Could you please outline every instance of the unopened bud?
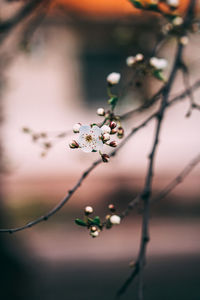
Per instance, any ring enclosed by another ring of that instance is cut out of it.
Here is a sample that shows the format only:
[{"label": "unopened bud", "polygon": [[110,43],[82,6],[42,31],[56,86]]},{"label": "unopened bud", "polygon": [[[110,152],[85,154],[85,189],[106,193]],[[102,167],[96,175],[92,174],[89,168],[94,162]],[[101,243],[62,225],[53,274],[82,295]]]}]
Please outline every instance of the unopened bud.
[{"label": "unopened bud", "polygon": [[92,226],[91,229],[92,233],[93,232],[97,231],[97,227],[96,226]]},{"label": "unopened bud", "polygon": [[115,141],[111,141],[109,144],[109,146],[113,147],[117,147],[117,142]]},{"label": "unopened bud", "polygon": [[113,129],[117,126],[116,122],[112,121],[111,120],[110,125],[111,131]]},{"label": "unopened bud", "polygon": [[110,135],[107,133],[106,132],[103,136],[103,140],[104,142],[110,140]]},{"label": "unopened bud", "polygon": [[182,36],[180,39],[180,43],[184,46],[186,46],[188,44],[189,40],[187,36]]},{"label": "unopened bud", "polygon": [[183,18],[179,16],[178,16],[174,18],[172,22],[174,26],[179,26],[183,24]]},{"label": "unopened bud", "polygon": [[105,112],[104,108],[98,108],[97,111],[97,115],[102,116],[106,115],[105,114]]},{"label": "unopened bud", "polygon": [[108,126],[107,125],[103,125],[101,128],[102,132],[104,133],[102,134],[106,133],[110,133],[111,132],[111,128]]},{"label": "unopened bud", "polygon": [[115,85],[119,83],[121,76],[121,74],[119,73],[114,72],[110,73],[107,77],[107,82],[111,85]]},{"label": "unopened bud", "polygon": [[86,206],[85,209],[85,214],[89,214],[93,213],[93,208],[90,206]]},{"label": "unopened bud", "polygon": [[102,157],[102,161],[105,163],[109,162],[110,158],[109,155],[105,154],[102,154],[101,157]]},{"label": "unopened bud", "polygon": [[72,149],[79,148],[79,144],[74,140],[73,140],[69,143],[69,147]]},{"label": "unopened bud", "polygon": [[30,133],[30,129],[27,127],[23,127],[22,130],[24,133]]},{"label": "unopened bud", "polygon": [[119,225],[121,221],[121,218],[117,215],[112,215],[110,218],[110,220],[111,224],[115,225]]},{"label": "unopened bud", "polygon": [[136,62],[136,58],[133,56],[129,56],[128,58],[127,56],[126,63],[128,67],[132,67],[135,63]]},{"label": "unopened bud", "polygon": [[115,210],[115,206],[113,204],[109,204],[109,206],[108,207],[111,212],[114,212]]},{"label": "unopened bud", "polygon": [[140,53],[138,53],[135,57],[136,61],[139,62],[143,60],[144,59],[144,55]]},{"label": "unopened bud", "polygon": [[119,126],[117,134],[118,138],[123,138],[124,134],[124,130],[121,126],[120,128]]},{"label": "unopened bud", "polygon": [[75,133],[79,133],[79,132],[81,125],[80,123],[76,123],[73,127],[73,132]]},{"label": "unopened bud", "polygon": [[118,130],[115,128],[111,130],[110,134],[116,134]]},{"label": "unopened bud", "polygon": [[97,237],[99,234],[99,232],[97,231],[92,232],[91,230],[90,234],[93,238]]}]

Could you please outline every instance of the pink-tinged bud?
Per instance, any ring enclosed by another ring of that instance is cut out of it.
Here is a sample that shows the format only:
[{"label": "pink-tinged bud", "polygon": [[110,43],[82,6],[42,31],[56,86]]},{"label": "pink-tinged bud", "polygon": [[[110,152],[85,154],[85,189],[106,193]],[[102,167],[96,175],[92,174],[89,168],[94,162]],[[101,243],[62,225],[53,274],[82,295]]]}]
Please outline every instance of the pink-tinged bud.
[{"label": "pink-tinged bud", "polygon": [[101,157],[102,157],[102,161],[105,163],[109,162],[110,158],[109,155],[105,154],[102,154]]},{"label": "pink-tinged bud", "polygon": [[79,144],[74,140],[73,140],[69,143],[69,147],[72,149],[79,148]]},{"label": "pink-tinged bud", "polygon": [[110,135],[107,133],[106,132],[103,136],[103,141],[105,142],[109,140],[110,140]]},{"label": "pink-tinged bud", "polygon": [[81,123],[76,123],[73,127],[73,132],[75,133],[79,133],[80,127],[81,127]]},{"label": "pink-tinged bud", "polygon": [[91,231],[90,234],[93,238],[97,237],[99,235],[99,231],[93,231],[95,232]]},{"label": "pink-tinged bud", "polygon": [[111,130],[110,134],[116,134],[118,130],[114,128],[114,129]]},{"label": "pink-tinged bud", "polygon": [[93,213],[93,208],[90,206],[86,206],[85,209],[85,214],[89,214]]},{"label": "pink-tinged bud", "polygon": [[109,144],[109,146],[113,147],[117,147],[117,142],[115,141],[111,141]]},{"label": "pink-tinged bud", "polygon": [[92,232],[98,231],[97,227],[96,226],[92,226],[91,229]]},{"label": "pink-tinged bud", "polygon": [[117,126],[116,122],[112,121],[111,120],[110,125],[111,131],[113,129]]},{"label": "pink-tinged bud", "polygon": [[108,207],[111,212],[114,212],[115,210],[115,206],[113,204],[109,204],[109,206]]},{"label": "pink-tinged bud", "polygon": [[117,134],[118,138],[123,138],[124,134],[124,129],[121,127],[118,128],[118,133]]}]

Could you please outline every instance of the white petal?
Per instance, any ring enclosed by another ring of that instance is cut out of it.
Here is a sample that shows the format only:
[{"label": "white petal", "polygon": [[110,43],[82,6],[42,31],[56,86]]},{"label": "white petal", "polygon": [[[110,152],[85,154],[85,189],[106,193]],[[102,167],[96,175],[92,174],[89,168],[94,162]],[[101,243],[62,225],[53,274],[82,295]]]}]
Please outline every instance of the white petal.
[{"label": "white petal", "polygon": [[84,134],[88,133],[89,134],[91,127],[88,125],[82,125],[79,130],[80,134]]}]

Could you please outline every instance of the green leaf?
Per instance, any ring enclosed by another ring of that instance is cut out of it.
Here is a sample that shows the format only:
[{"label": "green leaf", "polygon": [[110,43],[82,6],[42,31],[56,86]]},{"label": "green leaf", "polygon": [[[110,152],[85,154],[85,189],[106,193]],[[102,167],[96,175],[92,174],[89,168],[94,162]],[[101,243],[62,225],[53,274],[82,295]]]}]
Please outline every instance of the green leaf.
[{"label": "green leaf", "polygon": [[101,223],[99,216],[95,216],[97,217],[94,217],[93,222],[94,224],[99,226]]},{"label": "green leaf", "polygon": [[117,103],[118,99],[118,97],[114,96],[112,97],[108,100],[108,104],[110,104],[112,108],[113,109],[114,109]]},{"label": "green leaf", "polygon": [[158,11],[158,9],[157,4],[151,4],[148,6],[148,10],[157,11]]},{"label": "green leaf", "polygon": [[75,223],[80,226],[87,226],[87,224],[81,219],[75,219]]},{"label": "green leaf", "polygon": [[153,72],[153,76],[159,80],[164,81],[165,81],[165,78],[161,70],[154,70]]},{"label": "green leaf", "polygon": [[130,1],[136,8],[141,9],[143,8],[143,6],[141,2],[136,0],[130,0]]}]

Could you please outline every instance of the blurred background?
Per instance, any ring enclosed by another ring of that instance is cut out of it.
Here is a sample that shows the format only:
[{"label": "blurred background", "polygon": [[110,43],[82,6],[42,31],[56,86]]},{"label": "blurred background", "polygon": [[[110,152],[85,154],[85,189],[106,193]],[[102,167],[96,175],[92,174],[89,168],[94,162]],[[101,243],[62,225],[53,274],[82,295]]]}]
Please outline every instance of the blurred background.
[{"label": "blurred background", "polygon": [[[60,201],[75,183],[83,171],[98,158],[98,154],[70,150],[68,144],[73,136],[71,127],[78,122],[85,124],[102,121],[96,114],[97,107],[107,107],[106,75],[114,71],[122,74],[118,92],[128,83],[133,76],[132,72],[126,65],[126,57],[137,53],[150,54],[160,35],[162,21],[157,14],[139,12],[126,0],[62,0],[58,1],[46,1],[44,5],[40,5],[13,27],[4,28],[0,33],[0,111],[1,129],[1,229],[19,226],[45,213]],[[104,217],[108,212],[108,204],[114,203],[119,213],[126,208],[129,201],[142,189],[148,162],[147,157],[151,148],[155,125],[153,121],[147,126],[139,131],[109,163],[98,166],[91,174],[62,210],[47,221],[25,231],[10,235],[0,234],[1,288],[1,299],[43,300],[72,299],[76,300],[105,299],[113,299],[116,291],[131,271],[129,263],[136,258],[139,247],[141,224],[140,208],[134,211],[124,220],[120,226],[104,232],[96,239],[92,239],[84,228],[75,226],[74,219],[83,215],[84,206],[90,205],[94,208],[95,214]],[[145,272],[145,289],[146,299],[181,300],[200,300],[200,241],[199,237],[200,225],[200,166],[197,166],[189,176],[169,196],[152,206],[151,212],[150,229],[151,241],[148,247],[148,262]],[[156,157],[155,175],[153,187],[155,195],[165,187],[200,150],[199,130],[200,122],[199,111],[193,111],[190,118],[185,117],[190,101],[186,99],[167,111],[163,125],[159,150]],[[116,111],[121,114],[139,106],[161,86],[157,80],[147,77],[135,79],[120,101]],[[199,51],[200,37],[198,32],[189,36],[189,43],[184,52],[184,58],[189,68],[192,83],[199,79],[200,61]],[[36,132],[49,132],[52,137],[66,131],[65,138],[51,140],[52,146],[42,158],[44,150],[38,142],[22,132],[22,127],[29,127]],[[16,20],[15,15],[29,2],[0,0],[0,21]],[[175,40],[172,36],[162,47],[159,56],[170,60],[166,75],[169,73],[175,52]],[[123,123],[126,134],[157,108],[156,104],[152,109],[128,120]],[[180,73],[173,87],[171,98],[184,89],[182,77]],[[122,299],[136,299],[137,279]],[[182,1],[180,10],[183,14],[188,1]],[[200,90],[194,93],[198,103]]]}]

